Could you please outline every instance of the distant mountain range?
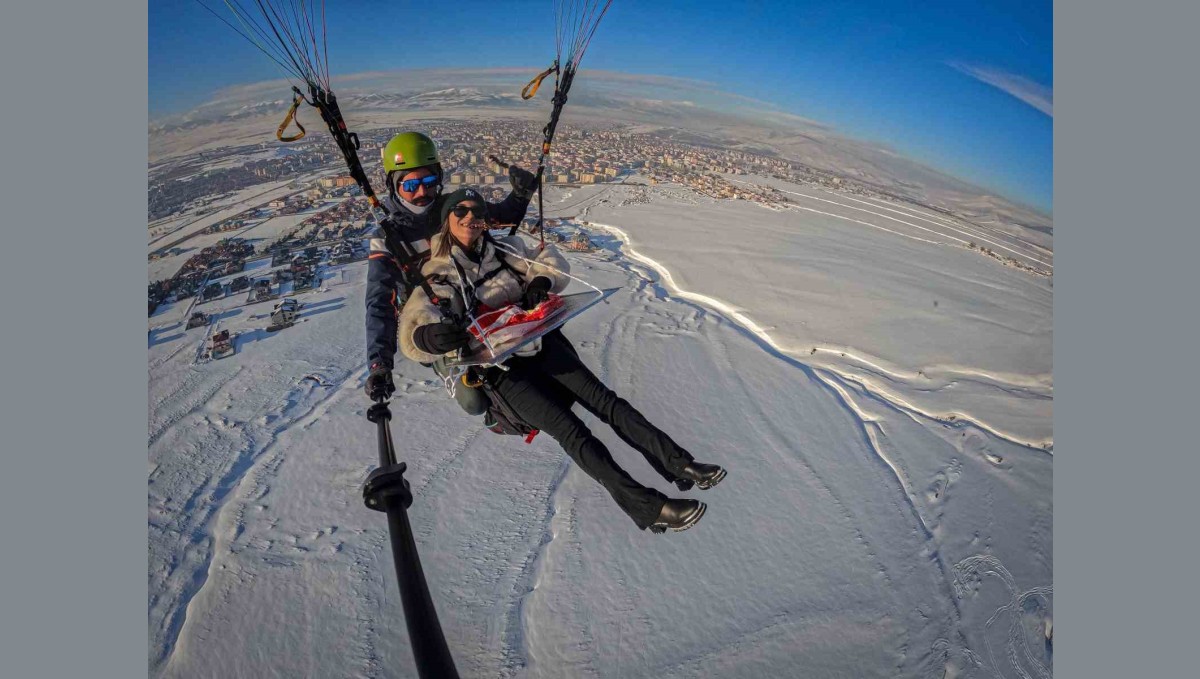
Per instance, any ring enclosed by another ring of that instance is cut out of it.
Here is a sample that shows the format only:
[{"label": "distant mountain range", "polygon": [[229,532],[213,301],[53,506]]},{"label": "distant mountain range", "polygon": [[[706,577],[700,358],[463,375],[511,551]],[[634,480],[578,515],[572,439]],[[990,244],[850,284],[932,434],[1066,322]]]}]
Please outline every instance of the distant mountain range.
[{"label": "distant mountain range", "polygon": [[[464,108],[512,108],[527,112],[548,110],[553,84],[547,81],[534,101],[522,101],[519,92],[532,73],[522,69],[494,69],[490,70],[421,70],[358,74],[334,80],[333,87],[347,116],[362,110],[409,111]],[[774,117],[818,129],[828,129],[824,125],[786,114],[770,104],[722,92],[706,83],[681,79],[621,74],[602,71],[582,71],[570,94],[570,111],[583,108],[596,108],[598,113],[615,119],[678,125],[682,114],[689,123],[714,116],[721,118],[759,115],[767,121]],[[282,114],[291,103],[290,84],[284,81],[272,81],[225,89],[214,94],[211,101],[186,113],[162,117],[150,122],[151,134],[269,114]]]},{"label": "distant mountain range", "polygon": [[[641,131],[666,133],[682,141],[716,144],[790,159],[941,209],[1018,224],[1047,236],[1053,232],[1051,216],[915,161],[879,143],[859,140],[840,133],[832,126],[791,114],[769,103],[718,90],[713,84],[685,79],[584,70],[574,83],[563,123],[621,123],[637,126]],[[518,93],[535,71],[531,69],[433,69],[362,73],[333,79],[333,87],[349,125],[365,129],[431,116],[491,115],[539,120],[548,117],[553,83],[547,80],[535,99],[524,102]],[[193,146],[211,148],[247,137],[243,122],[254,121],[259,129],[281,118],[291,102],[290,83],[280,80],[233,87],[215,93],[209,102],[190,111],[153,120],[149,128],[151,158],[178,155]],[[311,122],[316,116],[302,108],[301,117]]]}]

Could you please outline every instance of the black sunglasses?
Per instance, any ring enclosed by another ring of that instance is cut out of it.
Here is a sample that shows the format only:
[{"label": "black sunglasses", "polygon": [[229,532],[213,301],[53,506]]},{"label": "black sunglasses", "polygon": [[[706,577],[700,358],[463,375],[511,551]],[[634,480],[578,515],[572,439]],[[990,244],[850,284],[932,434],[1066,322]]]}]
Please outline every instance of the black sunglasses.
[{"label": "black sunglasses", "polygon": [[469,212],[477,218],[486,218],[486,208],[481,205],[469,206],[457,205],[450,210],[451,214],[460,219],[464,218]]}]

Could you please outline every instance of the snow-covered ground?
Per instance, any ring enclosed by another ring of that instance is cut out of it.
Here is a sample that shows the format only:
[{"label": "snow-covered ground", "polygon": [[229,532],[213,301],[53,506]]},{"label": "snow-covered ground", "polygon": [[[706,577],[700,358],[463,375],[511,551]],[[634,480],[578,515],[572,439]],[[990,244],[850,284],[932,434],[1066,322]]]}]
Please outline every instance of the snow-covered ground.
[{"label": "snow-covered ground", "polygon": [[972,242],[1003,252],[1047,274],[1052,273],[1052,253],[1029,242],[913,206],[823,191],[774,180],[771,184],[786,191],[793,202],[780,209],[707,198],[676,189],[649,190],[650,200],[629,198],[648,194],[645,188],[616,185],[578,189],[547,203],[547,213],[589,221],[589,229],[622,239],[666,278],[668,286],[694,300],[723,306],[783,354],[822,367],[912,411],[947,421],[965,418],[1006,438],[1037,446],[1052,447],[1052,277],[1010,266],[967,247]]},{"label": "snow-covered ground", "polygon": [[[430,588],[461,675],[484,677],[740,677],[783,676],[1049,677],[1052,671],[1052,454],[1039,446],[1051,440],[1050,280],[956,245],[945,228],[936,235],[861,211],[835,193],[795,204],[844,217],[697,198],[676,187],[653,187],[650,202],[621,204],[626,187],[596,187],[549,195],[548,214],[582,213],[601,252],[567,255],[577,276],[621,291],[565,328],[592,370],[704,461],[726,465],[730,476],[716,489],[688,493],[710,503],[706,518],[684,534],[639,532],[604,492],[544,434],[530,445],[488,432],[452,402],[427,368],[400,362],[392,428],[416,498],[410,513]],[[328,269],[324,291],[304,294],[299,324],[275,334],[263,331],[271,303],[241,307],[242,295],[206,305],[221,327],[239,332],[233,357],[207,362],[199,358],[208,328],[160,327],[149,334],[149,666],[153,677],[415,676],[382,515],[363,508],[359,486],[376,462],[375,429],[365,418],[363,331],[365,262]],[[593,423],[616,457],[637,479],[678,496],[606,427]]]}]

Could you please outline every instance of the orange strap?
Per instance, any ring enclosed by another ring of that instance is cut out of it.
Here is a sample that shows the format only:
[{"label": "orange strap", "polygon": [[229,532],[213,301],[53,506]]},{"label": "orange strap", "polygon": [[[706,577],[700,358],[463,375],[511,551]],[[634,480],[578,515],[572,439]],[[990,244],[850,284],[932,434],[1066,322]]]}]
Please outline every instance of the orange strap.
[{"label": "orange strap", "polygon": [[522,90],[521,95],[525,101],[534,97],[543,79],[558,70],[557,60],[552,66],[538,75],[525,86]]},{"label": "orange strap", "polygon": [[[283,121],[278,128],[276,135],[278,140],[282,142],[292,142],[300,139],[304,137],[306,133],[305,129],[295,116],[299,105],[304,100],[297,94]],[[297,135],[285,137],[284,132],[288,125],[294,122],[299,131]]]}]

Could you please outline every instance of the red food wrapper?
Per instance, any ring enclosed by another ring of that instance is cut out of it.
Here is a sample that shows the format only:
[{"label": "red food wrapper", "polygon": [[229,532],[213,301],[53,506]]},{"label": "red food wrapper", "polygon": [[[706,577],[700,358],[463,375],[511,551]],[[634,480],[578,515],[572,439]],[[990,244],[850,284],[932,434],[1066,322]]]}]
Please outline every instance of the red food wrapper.
[{"label": "red food wrapper", "polygon": [[522,310],[518,304],[511,304],[501,308],[484,312],[477,317],[477,322],[468,327],[469,332],[478,340],[482,341],[486,337],[487,341],[493,345],[503,344],[519,339],[563,307],[563,302],[560,296],[550,293],[546,300],[531,310]]}]

